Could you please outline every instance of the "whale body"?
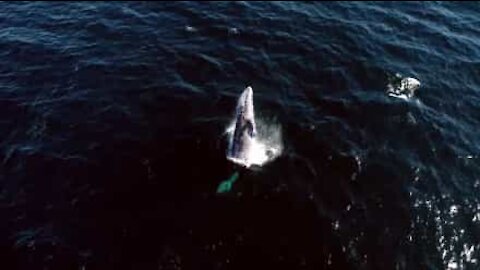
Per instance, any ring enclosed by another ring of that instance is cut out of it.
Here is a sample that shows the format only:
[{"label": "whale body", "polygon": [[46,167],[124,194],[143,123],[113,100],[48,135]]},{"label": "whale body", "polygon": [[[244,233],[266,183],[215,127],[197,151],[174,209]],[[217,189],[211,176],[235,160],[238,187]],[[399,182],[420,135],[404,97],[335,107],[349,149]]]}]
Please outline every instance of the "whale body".
[{"label": "whale body", "polygon": [[251,166],[252,153],[257,132],[254,113],[253,98],[253,89],[249,86],[242,93],[238,100],[235,115],[234,129],[230,141],[227,154],[227,158],[235,163],[247,167]]}]

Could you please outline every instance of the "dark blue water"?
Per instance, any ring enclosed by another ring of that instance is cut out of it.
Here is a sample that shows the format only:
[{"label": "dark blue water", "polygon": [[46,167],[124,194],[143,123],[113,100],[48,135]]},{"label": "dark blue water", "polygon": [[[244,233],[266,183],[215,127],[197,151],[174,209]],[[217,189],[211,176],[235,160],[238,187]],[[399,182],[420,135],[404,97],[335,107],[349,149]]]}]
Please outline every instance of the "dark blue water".
[{"label": "dark blue water", "polygon": [[[325,3],[309,2],[155,3],[0,3],[0,269],[478,269],[480,265],[480,148],[480,6],[476,3]],[[253,86],[256,115],[281,124],[285,149],[282,156],[259,170],[244,171],[229,194],[216,194],[217,185],[236,170],[225,158],[226,140],[222,135],[231,118],[238,96],[247,85]],[[416,78],[423,84],[414,99],[407,101],[390,97],[385,93],[389,77],[396,73]]]}]

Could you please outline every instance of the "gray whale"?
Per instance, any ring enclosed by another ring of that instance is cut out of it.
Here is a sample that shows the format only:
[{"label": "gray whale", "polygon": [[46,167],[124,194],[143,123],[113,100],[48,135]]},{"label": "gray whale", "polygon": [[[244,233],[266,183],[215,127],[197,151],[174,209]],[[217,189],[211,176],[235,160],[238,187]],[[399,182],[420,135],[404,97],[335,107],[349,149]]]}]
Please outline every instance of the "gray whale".
[{"label": "gray whale", "polygon": [[257,132],[254,114],[253,97],[253,90],[249,85],[241,95],[238,100],[235,115],[235,120],[233,134],[229,143],[227,158],[232,161],[243,166],[248,167],[251,165],[251,153],[254,146],[254,142]]}]

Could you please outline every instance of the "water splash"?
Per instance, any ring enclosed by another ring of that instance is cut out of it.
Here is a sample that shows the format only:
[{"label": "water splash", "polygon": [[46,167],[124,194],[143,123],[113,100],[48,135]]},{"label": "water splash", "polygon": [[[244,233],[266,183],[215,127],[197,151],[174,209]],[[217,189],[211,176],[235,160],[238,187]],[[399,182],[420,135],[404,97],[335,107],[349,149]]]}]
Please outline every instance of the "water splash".
[{"label": "water splash", "polygon": [[415,93],[420,87],[421,83],[417,79],[409,77],[405,77],[397,72],[394,76],[390,76],[388,85],[387,86],[387,93],[390,97],[394,97],[402,99],[407,101],[413,98]]},{"label": "water splash", "polygon": [[[281,155],[283,150],[282,132],[281,125],[272,120],[267,121],[261,118],[255,119],[256,123],[257,134],[252,143],[247,159],[239,159],[232,157],[227,154],[227,159],[235,163],[244,167],[249,168],[252,166],[262,166],[274,160]],[[227,127],[225,131],[228,137],[229,147],[231,147],[235,125],[235,120],[233,120]]]}]

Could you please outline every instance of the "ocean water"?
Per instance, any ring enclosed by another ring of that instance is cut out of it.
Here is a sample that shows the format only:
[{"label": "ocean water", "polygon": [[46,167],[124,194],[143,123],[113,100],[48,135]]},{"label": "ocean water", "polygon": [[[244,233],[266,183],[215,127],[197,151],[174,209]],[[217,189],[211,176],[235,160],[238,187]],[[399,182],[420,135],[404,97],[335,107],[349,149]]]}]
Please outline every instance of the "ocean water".
[{"label": "ocean water", "polygon": [[[124,2],[106,3],[2,2],[0,6],[0,269],[456,269],[480,269],[480,80],[480,7],[478,3],[444,2]],[[259,169],[241,171],[230,193],[216,194],[217,185],[238,171],[225,157],[227,141],[223,133],[231,120],[237,97],[248,84],[254,89],[255,114],[267,124],[281,125],[282,155]],[[420,80],[422,86],[411,100],[390,97],[386,92],[390,77],[397,73]]]}]

